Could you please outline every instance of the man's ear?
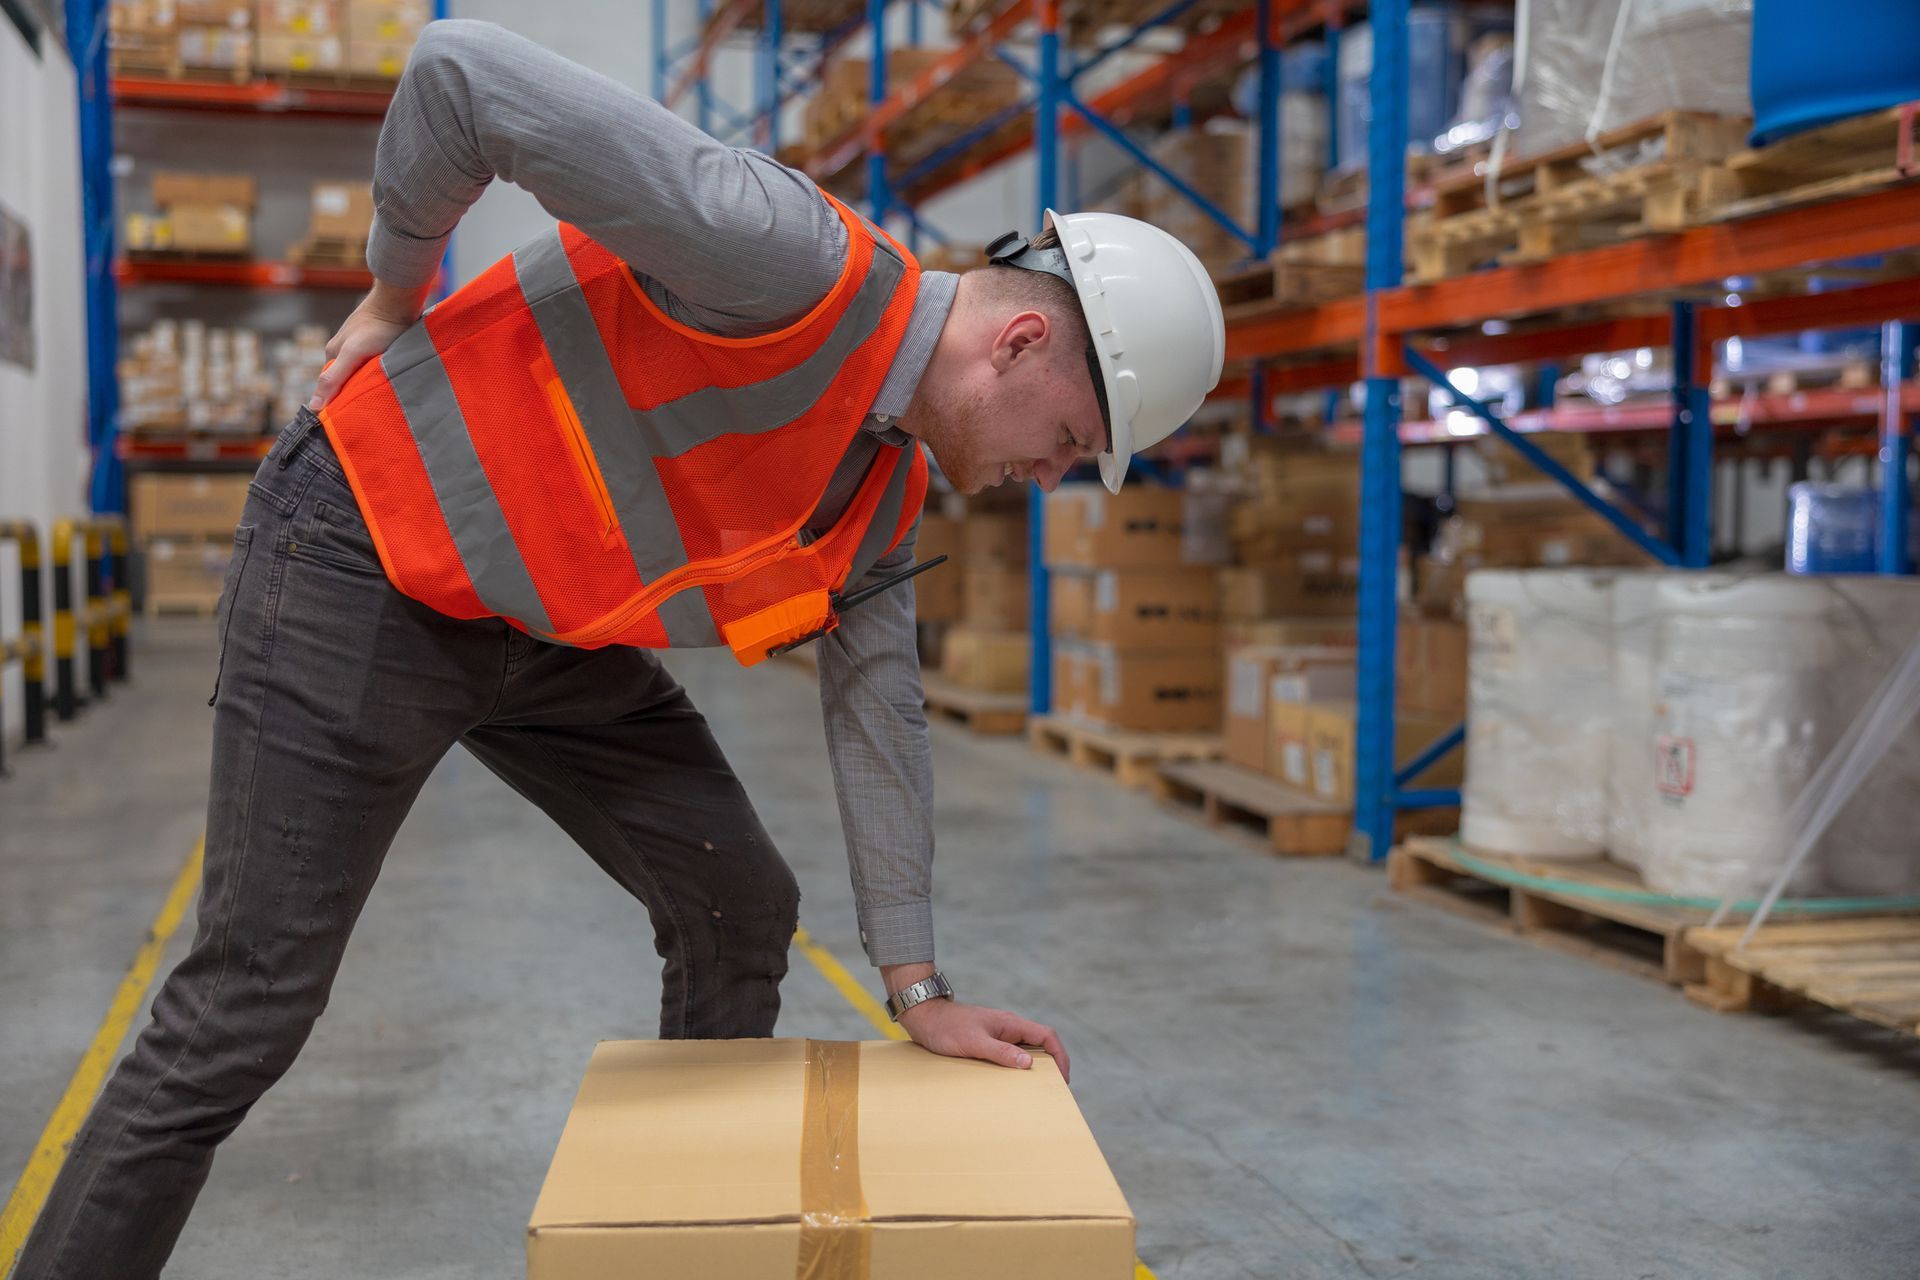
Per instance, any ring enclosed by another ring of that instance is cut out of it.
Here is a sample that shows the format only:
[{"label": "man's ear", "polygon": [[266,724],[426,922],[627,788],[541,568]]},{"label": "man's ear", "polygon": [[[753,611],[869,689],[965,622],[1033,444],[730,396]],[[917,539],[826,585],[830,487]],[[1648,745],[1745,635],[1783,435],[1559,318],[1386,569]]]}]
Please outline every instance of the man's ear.
[{"label": "man's ear", "polygon": [[1023,311],[1011,317],[996,336],[991,353],[991,361],[997,373],[1006,373],[1021,355],[1039,356],[1044,355],[1050,334],[1050,325],[1044,313],[1036,311]]}]

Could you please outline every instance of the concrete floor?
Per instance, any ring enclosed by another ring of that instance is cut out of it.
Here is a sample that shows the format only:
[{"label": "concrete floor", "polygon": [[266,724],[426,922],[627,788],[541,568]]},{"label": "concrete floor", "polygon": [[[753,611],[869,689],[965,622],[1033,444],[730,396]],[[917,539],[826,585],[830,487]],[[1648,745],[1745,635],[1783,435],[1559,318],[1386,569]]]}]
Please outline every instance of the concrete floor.
[{"label": "concrete floor", "polygon": [[[1382,876],[1346,864],[1274,861],[1024,747],[937,727],[940,844],[938,913],[942,962],[965,994],[1054,1022],[1075,1054],[1075,1091],[1140,1219],[1139,1254],[1163,1280],[1293,1277],[1847,1277],[1914,1277],[1920,1255],[1920,1055],[1914,1044],[1834,1018],[1715,1018],[1660,987],[1386,896]],[[551,824],[460,752],[434,778],[389,859],[323,1020],[300,1063],[225,1147],[168,1274],[186,1277],[511,1277],[523,1274],[522,1231],[589,1047],[596,1039],[649,1034],[658,967],[644,918]],[[59,735],[58,749],[18,755],[0,796],[0,1184],[20,1171],[203,821],[211,629],[176,622],[138,636],[136,682]],[[724,656],[675,657],[804,884],[804,923],[863,978],[812,683],[785,665],[741,674]],[[863,1039],[871,1028],[797,956],[781,1033]]]}]

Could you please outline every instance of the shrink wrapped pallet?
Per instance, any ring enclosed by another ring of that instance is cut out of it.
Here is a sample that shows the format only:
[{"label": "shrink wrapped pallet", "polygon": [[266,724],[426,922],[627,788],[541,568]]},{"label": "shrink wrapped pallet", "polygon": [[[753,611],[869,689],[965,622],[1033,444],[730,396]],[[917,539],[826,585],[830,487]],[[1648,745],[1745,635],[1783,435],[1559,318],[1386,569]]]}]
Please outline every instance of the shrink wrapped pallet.
[{"label": "shrink wrapped pallet", "polygon": [[[1920,581],[1896,578],[1699,575],[1666,575],[1658,586],[1655,616],[1655,790],[1644,873],[1650,888],[1681,895],[1754,897],[1766,891],[1781,869],[1795,833],[1795,800],[1875,695],[1882,680],[1920,633]],[[1913,835],[1920,826],[1920,728],[1909,720],[1787,885],[1789,895],[1911,892],[1920,885],[1920,858]]]},{"label": "shrink wrapped pallet", "polygon": [[1645,864],[1649,825],[1656,798],[1653,763],[1654,667],[1655,645],[1654,611],[1657,592],[1664,575],[1658,571],[1619,573],[1612,586],[1611,672],[1614,709],[1607,779],[1608,823],[1608,854],[1616,861],[1637,869]]},{"label": "shrink wrapped pallet", "polygon": [[1466,580],[1470,646],[1467,770],[1462,799],[1462,840],[1477,849],[1542,858],[1580,858],[1602,854],[1607,840],[1606,783],[1612,734],[1610,574],[1590,570],[1478,571]]}]

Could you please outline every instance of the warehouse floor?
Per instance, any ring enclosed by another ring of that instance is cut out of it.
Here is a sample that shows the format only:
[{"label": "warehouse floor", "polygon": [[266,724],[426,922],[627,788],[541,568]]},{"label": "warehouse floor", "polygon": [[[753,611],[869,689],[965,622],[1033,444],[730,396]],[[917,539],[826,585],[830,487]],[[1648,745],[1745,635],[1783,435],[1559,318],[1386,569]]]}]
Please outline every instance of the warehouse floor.
[{"label": "warehouse floor", "polygon": [[[1139,1217],[1139,1254],[1163,1280],[1244,1277],[1909,1277],[1920,1241],[1920,1054],[1911,1043],[1840,1021],[1714,1017],[1653,984],[1387,897],[1382,876],[1346,864],[1275,861],[1009,741],[937,727],[941,960],[964,994],[1056,1023],[1075,1057],[1075,1091]],[[523,1274],[522,1229],[593,1041],[650,1034],[658,964],[644,917],[553,826],[461,752],[431,783],[390,857],[323,1019],[301,1062],[225,1148],[168,1274],[191,1277],[511,1277]],[[0,1182],[22,1170],[203,823],[212,629],[176,622],[142,628],[135,680],[0,782]],[[724,656],[675,657],[804,884],[803,923],[864,980],[812,684],[787,665],[740,674]],[[859,1039],[873,1031],[818,971],[796,956],[781,1033]],[[191,920],[171,939],[163,969],[182,952]]]}]

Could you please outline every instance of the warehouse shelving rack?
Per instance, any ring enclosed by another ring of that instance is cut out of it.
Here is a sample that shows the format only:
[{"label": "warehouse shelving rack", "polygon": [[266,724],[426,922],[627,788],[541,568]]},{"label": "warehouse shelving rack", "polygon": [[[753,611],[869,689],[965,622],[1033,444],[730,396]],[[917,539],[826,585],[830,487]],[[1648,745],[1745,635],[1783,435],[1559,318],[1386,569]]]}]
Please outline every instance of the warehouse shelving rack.
[{"label": "warehouse shelving rack", "polygon": [[[122,437],[118,421],[119,287],[171,284],[278,291],[370,289],[374,277],[366,270],[301,266],[286,262],[130,259],[117,256],[112,167],[115,110],[119,108],[337,120],[379,126],[392,99],[392,89],[267,77],[240,83],[111,75],[108,52],[108,0],[67,0],[67,40],[78,83],[88,334],[88,439],[93,461],[88,502],[95,512],[125,511],[125,462],[149,466],[243,466],[263,455],[269,442],[253,440],[167,444]],[[443,263],[439,290],[444,291],[453,277],[451,241]],[[447,17],[447,0],[433,0],[434,18]]]},{"label": "warehouse shelving rack", "polygon": [[[1062,142],[1080,135],[1098,135],[1166,182],[1244,244],[1250,258],[1264,259],[1282,238],[1279,181],[1279,50],[1312,29],[1326,29],[1334,40],[1345,16],[1366,6],[1346,0],[1257,0],[1115,86],[1083,101],[1075,86],[1082,76],[1139,41],[1148,30],[1181,20],[1198,0],[1173,0],[1141,24],[1089,53],[1071,55],[1061,47],[1059,0],[1013,0],[996,8],[981,28],[903,85],[889,87],[886,66],[888,0],[867,0],[864,13],[796,49],[787,48],[778,0],[726,0],[718,10],[699,0],[700,32],[676,45],[669,42],[668,0],[654,0],[655,94],[670,107],[694,93],[697,123],[710,131],[718,118],[772,152],[779,149],[778,113],[794,94],[819,79],[826,60],[866,29],[869,63],[868,114],[837,138],[798,157],[798,165],[823,184],[864,154],[868,215],[878,224],[895,214],[907,222],[910,236],[939,235],[916,215],[914,206],[1030,149],[1036,158],[1036,226],[1062,196]],[[1257,70],[1260,104],[1255,226],[1243,226],[1155,159],[1126,133],[1122,121],[1155,109],[1176,110],[1184,85],[1242,64],[1250,56]],[[886,146],[889,128],[967,65],[995,57],[1019,71],[1032,95],[962,134],[898,176],[888,173]],[[1045,518],[1043,494],[1030,490],[1030,706],[1035,715],[1049,712],[1052,700],[1048,578],[1043,553]],[[755,102],[744,114],[721,102],[709,82],[714,51],[756,6],[764,11],[754,42]],[[1012,37],[1031,26],[1035,30],[1030,53],[1020,57],[1007,48]],[[917,42],[921,0],[906,0],[909,40]],[[971,150],[1012,123],[1011,136],[977,156]],[[1256,417],[1267,392],[1257,372],[1243,391],[1256,397]]]},{"label": "warehouse shelving rack", "polygon": [[[1365,293],[1334,303],[1241,316],[1228,328],[1228,358],[1252,363],[1251,374],[1222,385],[1221,393],[1254,395],[1257,423],[1274,395],[1362,382],[1366,393],[1361,425],[1360,666],[1356,827],[1370,861],[1383,860],[1400,809],[1458,804],[1455,790],[1409,790],[1405,782],[1464,738],[1458,728],[1399,769],[1393,757],[1398,554],[1402,538],[1401,444],[1448,443],[1495,433],[1661,563],[1700,568],[1708,562],[1714,437],[1735,428],[1878,424],[1885,572],[1905,572],[1906,463],[1920,392],[1910,381],[1920,280],[1898,280],[1830,292],[1743,301],[1722,292],[1723,280],[1913,248],[1920,240],[1920,187],[1906,186],[1566,255],[1537,265],[1496,268],[1425,285],[1403,285],[1402,236],[1406,205],[1408,0],[1353,4],[1272,0],[1231,15],[1222,25],[1082,109],[1060,72],[1057,4],[1017,0],[914,81],[889,93],[884,71],[883,0],[870,0],[868,21],[873,47],[869,116],[843,138],[804,159],[809,172],[822,180],[865,151],[871,208],[882,217],[904,196],[923,200],[1030,146],[1036,155],[1042,209],[1057,195],[1059,142],[1074,133],[1097,131],[1144,165],[1152,162],[1110,122],[1193,76],[1253,59],[1261,74],[1262,125],[1272,130],[1277,53],[1288,42],[1318,27],[1334,42],[1345,17],[1366,12],[1373,34]],[[971,60],[1002,55],[1005,39],[1029,19],[1038,21],[1035,65],[1018,64],[1036,84],[1031,125],[983,158],[953,159],[974,138],[963,138],[888,190],[884,149],[888,126]],[[1508,420],[1451,385],[1445,367],[1549,361],[1591,353],[1663,346],[1674,352],[1674,389],[1667,405],[1545,407]],[[1831,389],[1712,404],[1707,391],[1715,345],[1728,338],[1884,323],[1882,389],[1872,393]],[[1665,430],[1669,441],[1664,537],[1650,537],[1639,520],[1578,480],[1526,439],[1536,431]],[[1043,713],[1050,704],[1043,507],[1033,494],[1033,709]],[[1260,257],[1280,238],[1273,136],[1261,137],[1258,228],[1230,228]],[[1401,384],[1411,374],[1428,379],[1462,411],[1440,423],[1402,422]],[[1632,299],[1667,300],[1664,314],[1585,320],[1575,309]],[[1155,17],[1165,22],[1186,9],[1177,3]],[[1355,429],[1336,425],[1330,435],[1351,440]],[[768,19],[761,39],[778,35],[777,20]],[[677,82],[706,90],[699,73]]]}]

